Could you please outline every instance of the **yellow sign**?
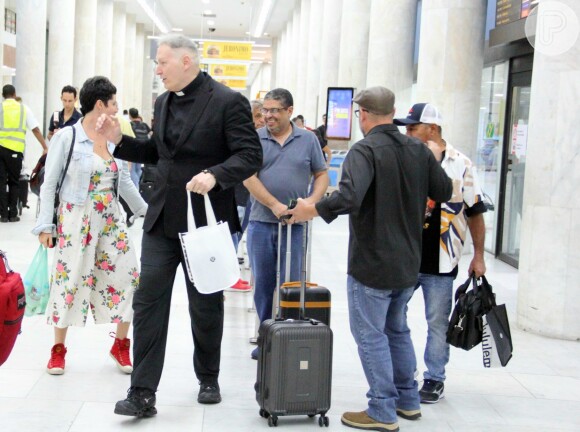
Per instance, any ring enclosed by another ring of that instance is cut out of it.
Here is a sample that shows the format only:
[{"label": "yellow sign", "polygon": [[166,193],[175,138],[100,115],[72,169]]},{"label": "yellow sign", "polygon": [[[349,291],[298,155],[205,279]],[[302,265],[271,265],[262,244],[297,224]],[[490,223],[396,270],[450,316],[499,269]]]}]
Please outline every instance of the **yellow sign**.
[{"label": "yellow sign", "polygon": [[207,40],[203,42],[203,58],[206,59],[240,60],[251,60],[252,52],[252,43],[224,42]]},{"label": "yellow sign", "polygon": [[240,89],[245,89],[246,87],[246,81],[245,79],[235,80],[223,80],[217,79],[218,81],[219,82],[231,88]]},{"label": "yellow sign", "polygon": [[214,77],[219,77],[223,76],[232,77],[247,77],[248,73],[248,65],[232,64],[210,64],[209,67],[209,73]]}]

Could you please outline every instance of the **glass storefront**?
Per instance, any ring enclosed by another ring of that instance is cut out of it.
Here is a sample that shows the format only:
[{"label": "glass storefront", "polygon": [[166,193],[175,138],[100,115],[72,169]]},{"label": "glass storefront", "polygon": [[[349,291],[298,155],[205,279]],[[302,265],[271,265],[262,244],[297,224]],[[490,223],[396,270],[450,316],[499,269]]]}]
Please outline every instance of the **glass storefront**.
[{"label": "glass storefront", "polygon": [[484,215],[486,228],[485,249],[494,254],[496,253],[496,243],[498,219],[498,208],[497,203],[499,195],[503,148],[504,144],[505,125],[508,84],[509,62],[506,61],[483,69],[480,105],[479,128],[475,163],[477,167],[478,176],[488,211]]}]

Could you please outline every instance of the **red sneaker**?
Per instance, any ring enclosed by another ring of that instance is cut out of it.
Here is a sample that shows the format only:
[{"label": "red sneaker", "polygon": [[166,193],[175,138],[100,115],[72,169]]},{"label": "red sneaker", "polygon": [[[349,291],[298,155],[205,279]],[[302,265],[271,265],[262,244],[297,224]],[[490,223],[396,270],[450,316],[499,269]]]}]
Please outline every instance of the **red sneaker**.
[{"label": "red sneaker", "polygon": [[235,284],[230,287],[230,290],[235,291],[250,291],[251,287],[248,282],[241,279],[239,279]]},{"label": "red sneaker", "polygon": [[67,350],[64,345],[61,343],[53,346],[51,350],[51,356],[47,366],[47,372],[52,375],[60,375],[64,374],[65,362],[65,357]]},{"label": "red sneaker", "polygon": [[110,355],[113,359],[120,370],[128,374],[132,373],[133,369],[130,357],[130,339],[126,338],[121,340],[116,337],[114,343],[110,351]]}]

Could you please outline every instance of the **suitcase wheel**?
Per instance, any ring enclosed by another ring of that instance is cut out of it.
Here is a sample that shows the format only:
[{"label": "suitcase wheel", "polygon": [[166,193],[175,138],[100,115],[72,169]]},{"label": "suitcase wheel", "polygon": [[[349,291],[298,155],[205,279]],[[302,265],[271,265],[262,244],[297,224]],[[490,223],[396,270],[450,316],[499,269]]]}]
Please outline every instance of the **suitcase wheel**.
[{"label": "suitcase wheel", "polygon": [[269,416],[269,415],[264,409],[260,409],[259,412],[260,417],[264,418],[268,418]]},{"label": "suitcase wheel", "polygon": [[328,427],[329,425],[329,418],[323,414],[321,414],[318,422],[320,427],[324,427],[322,426]]},{"label": "suitcase wheel", "polygon": [[272,416],[268,417],[268,426],[271,427],[276,427],[278,423],[278,417],[276,416]]}]

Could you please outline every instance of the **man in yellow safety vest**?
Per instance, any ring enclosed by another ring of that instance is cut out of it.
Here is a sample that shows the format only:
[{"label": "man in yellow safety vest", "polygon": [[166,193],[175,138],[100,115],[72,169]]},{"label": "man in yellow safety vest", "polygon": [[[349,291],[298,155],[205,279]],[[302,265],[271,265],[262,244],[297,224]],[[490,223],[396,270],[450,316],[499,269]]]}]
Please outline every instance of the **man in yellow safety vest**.
[{"label": "man in yellow safety vest", "polygon": [[29,128],[43,147],[43,152],[47,153],[47,146],[34,116],[30,109],[16,100],[16,91],[13,85],[8,84],[3,87],[2,94],[4,100],[0,106],[0,222],[15,222],[19,221],[17,205],[18,197],[19,179],[24,155],[26,132]]}]

